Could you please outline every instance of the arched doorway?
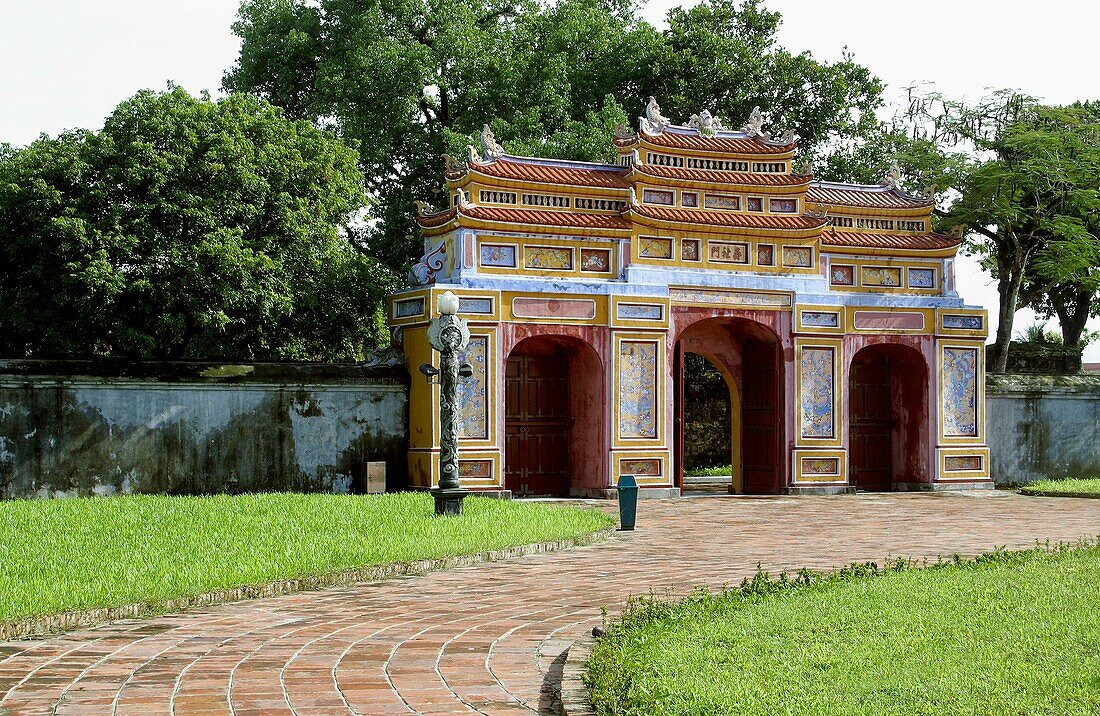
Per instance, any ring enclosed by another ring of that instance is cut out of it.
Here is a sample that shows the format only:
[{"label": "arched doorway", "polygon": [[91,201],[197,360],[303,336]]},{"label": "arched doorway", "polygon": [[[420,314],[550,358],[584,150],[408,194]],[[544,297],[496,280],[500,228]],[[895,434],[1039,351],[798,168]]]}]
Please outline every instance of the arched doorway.
[{"label": "arched doorway", "polygon": [[917,483],[926,480],[926,439],[928,370],[923,356],[913,348],[892,344],[879,344],[862,348],[852,359],[849,374],[849,408],[850,482],[857,489],[871,491],[889,491],[898,482]]},{"label": "arched doorway", "polygon": [[603,434],[605,430],[603,376],[601,361],[593,348],[581,339],[559,336],[536,336],[520,341],[509,355],[505,370],[505,487],[516,496],[569,496],[571,488],[599,483],[603,462],[591,456],[605,453]]},{"label": "arched doorway", "polygon": [[677,341],[676,390],[677,474],[682,486],[683,480],[686,429],[684,391],[684,371],[685,355],[694,353],[703,356],[724,375],[730,401],[730,461],[732,472],[731,492],[747,494],[775,494],[780,488],[783,403],[782,357],[778,337],[765,325],[747,319],[734,317],[713,317],[693,323],[681,332]]},{"label": "arched doorway", "polygon": [[681,452],[684,475],[681,487],[684,492],[705,492],[726,491],[731,488],[735,449],[739,447],[733,424],[732,407],[733,395],[738,391],[727,370],[712,357],[692,352],[682,354],[682,408],[677,412],[683,422],[683,443]]}]

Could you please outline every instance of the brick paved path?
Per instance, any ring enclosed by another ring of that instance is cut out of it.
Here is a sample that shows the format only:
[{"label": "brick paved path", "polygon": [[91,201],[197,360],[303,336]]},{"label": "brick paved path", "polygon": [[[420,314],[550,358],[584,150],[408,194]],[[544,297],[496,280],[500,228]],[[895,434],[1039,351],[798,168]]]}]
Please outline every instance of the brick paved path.
[{"label": "brick paved path", "polygon": [[483,714],[556,713],[557,679],[570,641],[599,622],[601,605],[617,611],[630,593],[684,591],[701,582],[717,586],[751,574],[759,560],[769,569],[824,568],[900,554],[915,556],[981,552],[996,546],[1028,547],[1038,539],[1067,540],[1100,533],[1100,500],[1027,498],[1001,493],[941,495],[904,494],[782,498],[715,498],[643,502],[639,510],[640,530],[591,547],[396,580],[219,606],[145,621],[127,621],[44,640],[0,644],[0,713],[27,714],[298,714]]}]

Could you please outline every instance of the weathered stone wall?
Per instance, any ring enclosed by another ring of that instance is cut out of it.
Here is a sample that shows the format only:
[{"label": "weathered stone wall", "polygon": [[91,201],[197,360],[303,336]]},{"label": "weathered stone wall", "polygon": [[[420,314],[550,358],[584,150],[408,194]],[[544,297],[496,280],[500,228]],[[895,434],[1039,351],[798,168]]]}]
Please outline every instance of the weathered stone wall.
[{"label": "weathered stone wall", "polygon": [[204,364],[109,364],[32,361],[0,361],[0,497],[18,498],[145,493],[192,494],[281,490],[351,492],[366,491],[366,462],[386,461],[388,490],[404,488],[407,478],[407,375],[403,367],[390,365],[358,366],[258,364],[235,366]]},{"label": "weathered stone wall", "polygon": [[1019,484],[1047,478],[1100,476],[1100,376],[1080,375],[1057,376],[1012,374],[1006,375],[989,374],[987,380],[987,436],[991,452],[991,474],[997,484]]}]

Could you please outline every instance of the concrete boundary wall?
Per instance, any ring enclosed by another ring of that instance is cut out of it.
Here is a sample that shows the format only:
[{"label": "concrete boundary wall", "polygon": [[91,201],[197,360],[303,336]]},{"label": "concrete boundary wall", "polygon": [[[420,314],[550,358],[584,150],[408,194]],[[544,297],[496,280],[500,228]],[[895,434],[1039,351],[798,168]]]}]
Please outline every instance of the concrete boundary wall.
[{"label": "concrete boundary wall", "polygon": [[987,375],[987,437],[991,453],[991,475],[998,485],[1019,484],[1047,478],[1100,477],[1100,376],[1084,374],[1061,376],[1015,374],[991,375]]},{"label": "concrete boundary wall", "polygon": [[139,364],[38,361],[0,361],[0,497],[19,498],[146,493],[192,494],[283,490],[339,492],[365,492],[367,461],[386,461],[388,490],[401,489],[407,482],[407,375],[403,365],[376,365],[143,363]]}]

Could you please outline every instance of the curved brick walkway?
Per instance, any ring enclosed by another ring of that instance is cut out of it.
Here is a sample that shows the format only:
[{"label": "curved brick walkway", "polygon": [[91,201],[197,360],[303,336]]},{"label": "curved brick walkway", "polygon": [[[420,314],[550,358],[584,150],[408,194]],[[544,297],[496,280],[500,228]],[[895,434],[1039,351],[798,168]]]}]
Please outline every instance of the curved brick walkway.
[{"label": "curved brick walkway", "polygon": [[144,621],[127,621],[44,640],[0,644],[0,714],[298,714],[482,714],[557,713],[557,678],[571,640],[599,622],[601,605],[617,611],[630,593],[684,591],[701,582],[716,586],[750,575],[759,560],[769,569],[822,568],[901,554],[912,556],[981,552],[996,546],[1028,547],[1037,539],[1068,540],[1100,533],[1100,500],[1027,498],[1001,493],[937,495],[907,494],[780,498],[715,498],[641,503],[641,531],[618,535],[607,543],[571,551],[382,582],[227,605]]}]

